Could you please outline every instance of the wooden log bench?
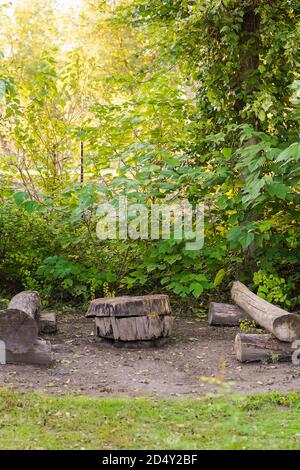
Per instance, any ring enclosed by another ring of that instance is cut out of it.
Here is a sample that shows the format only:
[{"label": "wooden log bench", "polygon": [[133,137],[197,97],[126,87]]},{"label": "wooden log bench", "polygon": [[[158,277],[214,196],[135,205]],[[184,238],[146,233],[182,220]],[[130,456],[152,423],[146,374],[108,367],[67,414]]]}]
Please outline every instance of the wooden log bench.
[{"label": "wooden log bench", "polygon": [[91,304],[86,316],[89,318],[95,318],[96,326],[96,335],[101,338],[115,342],[131,343],[138,342],[154,342],[160,339],[169,337],[172,331],[173,321],[169,299],[168,295],[146,295],[146,296],[107,298],[95,299]]}]

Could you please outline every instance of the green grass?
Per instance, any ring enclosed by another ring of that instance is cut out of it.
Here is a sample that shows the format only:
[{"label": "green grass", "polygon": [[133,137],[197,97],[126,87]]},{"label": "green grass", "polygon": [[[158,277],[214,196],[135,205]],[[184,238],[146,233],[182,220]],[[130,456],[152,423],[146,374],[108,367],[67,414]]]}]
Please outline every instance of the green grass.
[{"label": "green grass", "polygon": [[95,399],[83,397],[71,397],[55,398],[34,394],[28,395],[16,393],[6,389],[0,389],[0,449],[185,449],[300,449],[300,395],[294,394],[283,395],[276,393],[244,397],[236,396],[170,400],[129,399]]}]

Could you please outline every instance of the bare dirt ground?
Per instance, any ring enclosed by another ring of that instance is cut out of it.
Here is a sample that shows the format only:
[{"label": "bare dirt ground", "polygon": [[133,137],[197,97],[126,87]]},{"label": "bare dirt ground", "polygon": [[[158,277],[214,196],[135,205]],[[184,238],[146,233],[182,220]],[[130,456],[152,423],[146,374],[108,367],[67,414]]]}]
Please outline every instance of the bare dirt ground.
[{"label": "bare dirt ground", "polygon": [[209,382],[224,373],[225,384],[231,383],[231,390],[247,393],[275,390],[284,392],[300,390],[300,368],[291,364],[239,364],[235,358],[233,344],[238,328],[223,328],[209,327],[206,322],[188,318],[176,318],[174,333],[169,343],[159,348],[128,350],[101,343],[94,335],[93,321],[77,314],[72,316],[64,316],[59,322],[59,333],[48,337],[53,347],[55,361],[53,367],[45,368],[25,365],[12,365],[0,366],[0,386],[7,386],[24,391],[42,391],[47,394],[59,395],[74,394],[97,396],[139,396],[174,397],[199,396],[219,390],[219,386]]}]

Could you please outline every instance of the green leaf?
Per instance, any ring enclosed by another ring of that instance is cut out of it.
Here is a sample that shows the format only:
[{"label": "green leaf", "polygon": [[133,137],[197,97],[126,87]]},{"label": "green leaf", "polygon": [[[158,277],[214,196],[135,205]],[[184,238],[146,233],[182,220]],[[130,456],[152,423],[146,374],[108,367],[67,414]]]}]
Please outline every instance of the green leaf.
[{"label": "green leaf", "polygon": [[30,200],[29,201],[25,201],[23,205],[24,205],[25,210],[30,214],[34,213],[40,206],[36,201]]},{"label": "green leaf", "polygon": [[240,226],[236,226],[232,228],[228,234],[228,240],[233,242],[238,241],[241,236],[243,232]]},{"label": "green leaf", "polygon": [[18,192],[14,194],[14,199],[16,203],[18,206],[22,205],[25,201],[29,199],[29,194],[26,192]]},{"label": "green leaf", "polygon": [[296,159],[296,160],[300,159],[300,143],[296,142],[294,143],[284,150],[279,154],[276,161],[278,162],[291,160]]},{"label": "green leaf", "polygon": [[192,292],[195,298],[199,298],[202,293],[204,289],[202,285],[203,284],[196,283],[198,282],[193,282],[190,286]]},{"label": "green leaf", "polygon": [[254,234],[253,232],[249,232],[247,233],[243,233],[243,234],[239,239],[239,241],[244,251],[246,250],[253,241],[254,239]]},{"label": "green leaf", "polygon": [[287,195],[289,192],[289,187],[282,183],[277,183],[275,182],[267,187],[267,190],[270,195],[270,196],[279,198],[280,199],[285,200]]},{"label": "green leaf", "polygon": [[228,148],[223,148],[222,153],[225,159],[228,160],[231,158],[232,153],[232,149],[227,147]]},{"label": "green leaf", "polygon": [[257,179],[253,181],[252,180],[249,184],[248,182],[245,189],[248,194],[248,195],[243,197],[243,202],[247,202],[249,200],[251,201],[256,199],[259,195],[262,188],[264,187],[265,183],[264,179]]}]

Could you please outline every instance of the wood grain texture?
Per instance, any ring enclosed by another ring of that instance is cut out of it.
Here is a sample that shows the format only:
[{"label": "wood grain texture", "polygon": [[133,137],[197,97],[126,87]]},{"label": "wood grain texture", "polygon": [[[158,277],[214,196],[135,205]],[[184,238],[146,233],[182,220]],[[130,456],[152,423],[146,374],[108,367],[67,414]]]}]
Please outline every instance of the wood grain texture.
[{"label": "wood grain texture", "polygon": [[88,317],[117,317],[146,316],[150,314],[159,315],[171,315],[171,309],[168,295],[147,295],[145,296],[138,296],[132,297],[128,296],[112,298],[105,298],[97,299],[91,302],[89,309],[86,315]]},{"label": "wood grain texture", "polygon": [[96,317],[96,325],[97,335],[104,338],[113,339],[116,341],[128,341],[151,340],[163,337],[167,337],[171,335],[174,319],[170,316],[139,316],[135,317],[129,317],[125,318],[115,317]]}]

